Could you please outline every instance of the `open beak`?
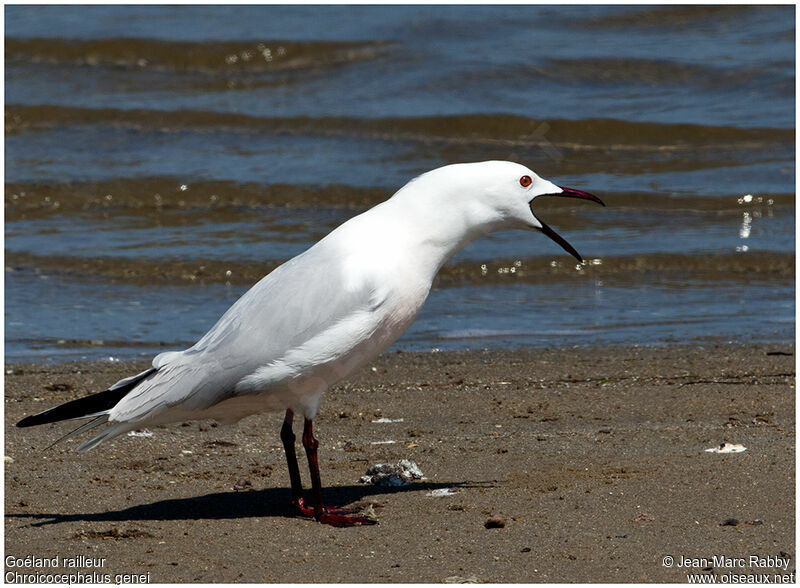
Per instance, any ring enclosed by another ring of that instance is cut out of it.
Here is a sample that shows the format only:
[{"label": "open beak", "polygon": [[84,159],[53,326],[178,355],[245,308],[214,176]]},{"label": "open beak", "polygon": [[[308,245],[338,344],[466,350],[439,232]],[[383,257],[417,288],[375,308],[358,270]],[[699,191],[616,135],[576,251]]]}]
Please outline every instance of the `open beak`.
[{"label": "open beak", "polygon": [[[538,229],[558,244],[566,251],[575,257],[579,261],[583,264],[583,260],[579,253],[564,239],[551,228],[536,217],[541,227]],[[564,187],[560,187],[561,192],[549,194],[543,194],[539,196],[567,197],[576,198],[594,201],[605,207],[605,204],[597,196],[583,191]]]}]

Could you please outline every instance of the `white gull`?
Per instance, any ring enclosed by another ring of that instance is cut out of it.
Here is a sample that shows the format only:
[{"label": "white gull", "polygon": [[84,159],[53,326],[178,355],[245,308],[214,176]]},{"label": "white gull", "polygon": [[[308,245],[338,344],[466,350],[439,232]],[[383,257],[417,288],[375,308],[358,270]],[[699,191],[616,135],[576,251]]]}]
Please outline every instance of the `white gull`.
[{"label": "white gull", "polygon": [[[522,165],[502,160],[444,166],[413,179],[386,201],[344,223],[305,252],[278,267],[244,294],[195,345],[184,351],[162,353],[154,358],[151,369],[120,381],[103,392],[68,402],[18,422],[23,427],[71,419],[95,417],[70,435],[107,423],[107,429],[77,448],[82,452],[130,430],[166,423],[210,418],[229,423],[258,412],[286,410],[282,434],[290,475],[293,505],[300,513],[335,526],[373,523],[372,519],[345,509],[324,507],[312,423],[325,390],[375,358],[405,332],[421,310],[437,272],[448,259],[472,241],[491,232],[508,229],[535,229],[544,233],[581,261],[579,254],[568,243],[534,215],[530,204],[539,196],[575,197],[602,203],[596,196],[579,190],[558,187]],[[312,485],[312,504],[304,500],[291,423],[296,412],[304,417],[303,445],[307,454]]]}]

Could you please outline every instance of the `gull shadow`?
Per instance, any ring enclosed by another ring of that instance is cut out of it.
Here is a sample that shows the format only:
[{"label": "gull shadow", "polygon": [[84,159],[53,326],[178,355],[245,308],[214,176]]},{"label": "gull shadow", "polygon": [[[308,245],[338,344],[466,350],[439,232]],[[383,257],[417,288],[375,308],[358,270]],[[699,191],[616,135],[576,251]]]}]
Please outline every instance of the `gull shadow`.
[{"label": "gull shadow", "polygon": [[[255,491],[241,492],[232,491],[213,493],[195,497],[162,500],[113,511],[66,514],[46,513],[7,513],[5,518],[32,519],[38,521],[29,524],[35,527],[76,521],[101,522],[192,520],[234,519],[257,517],[280,517],[293,518],[298,515],[290,504],[291,493],[288,488],[272,488]],[[391,487],[383,486],[354,485],[325,488],[326,505],[343,506],[375,495],[414,491],[428,491],[440,488],[494,487],[494,482],[465,482],[455,483],[416,482],[408,485]]]}]

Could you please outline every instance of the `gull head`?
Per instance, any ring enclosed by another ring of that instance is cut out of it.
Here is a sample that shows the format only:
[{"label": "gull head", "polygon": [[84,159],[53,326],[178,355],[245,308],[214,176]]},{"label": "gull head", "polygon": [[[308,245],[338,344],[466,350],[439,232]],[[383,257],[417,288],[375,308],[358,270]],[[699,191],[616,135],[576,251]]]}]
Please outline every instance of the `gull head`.
[{"label": "gull head", "polygon": [[523,165],[507,161],[484,161],[486,162],[454,164],[442,167],[422,175],[406,186],[422,189],[429,195],[434,192],[442,200],[436,204],[440,213],[446,216],[448,211],[452,212],[451,220],[459,211],[467,231],[476,235],[507,229],[534,229],[542,232],[581,262],[582,258],[569,243],[535,215],[532,209],[533,201],[539,197],[564,197],[590,200],[605,206],[597,196],[580,190],[557,186]]}]

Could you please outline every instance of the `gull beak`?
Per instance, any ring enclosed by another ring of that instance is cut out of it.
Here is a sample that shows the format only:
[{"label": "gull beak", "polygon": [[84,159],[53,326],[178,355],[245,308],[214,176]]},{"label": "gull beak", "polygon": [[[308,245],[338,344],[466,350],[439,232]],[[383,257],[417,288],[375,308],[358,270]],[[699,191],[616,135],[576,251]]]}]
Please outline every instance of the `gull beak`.
[{"label": "gull beak", "polygon": [[564,187],[559,188],[563,191],[560,193],[548,194],[544,194],[544,196],[553,196],[577,198],[589,200],[593,201],[605,207],[605,205],[600,198],[590,193],[575,189]]},{"label": "gull beak", "polygon": [[[583,263],[583,259],[577,251],[564,239],[551,228],[540,220],[534,216],[541,226],[537,228],[546,235],[562,247],[566,251],[576,258],[579,262]],[[603,206],[606,206],[597,196],[580,190],[564,187],[555,187],[561,191],[539,195],[542,196],[566,197],[583,199],[593,201]],[[532,209],[533,199],[530,204]]]}]

